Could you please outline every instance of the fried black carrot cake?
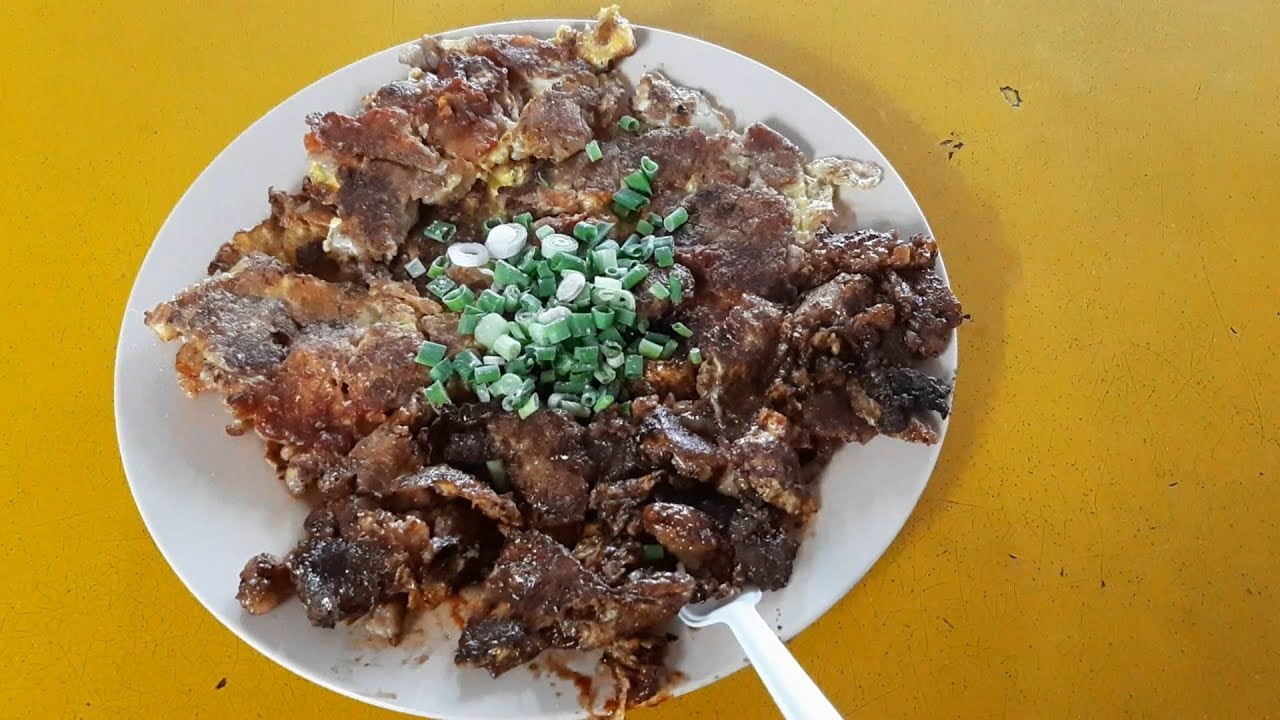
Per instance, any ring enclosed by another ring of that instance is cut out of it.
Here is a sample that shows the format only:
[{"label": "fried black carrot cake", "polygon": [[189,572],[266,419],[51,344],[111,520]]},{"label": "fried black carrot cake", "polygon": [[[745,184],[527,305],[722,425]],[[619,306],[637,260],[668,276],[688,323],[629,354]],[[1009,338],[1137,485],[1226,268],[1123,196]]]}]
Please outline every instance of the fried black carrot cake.
[{"label": "fried black carrot cake", "polygon": [[552,38],[486,35],[456,40],[421,39],[405,55],[407,77],[369,92],[355,116],[332,112],[312,116],[303,142],[312,167],[296,192],[270,191],[270,216],[219,248],[203,280],[147,314],[146,321],[164,340],[176,340],[178,381],[188,393],[217,392],[234,417],[230,433],[257,432],[285,490],[313,507],[292,552],[248,559],[237,597],[255,615],[296,597],[316,627],[354,622],[395,643],[407,618],[470,589],[476,597],[456,650],[456,662],[502,674],[552,648],[599,650],[617,681],[622,708],[647,702],[669,683],[666,628],[682,605],[751,585],[774,590],[787,584],[806,523],[818,509],[815,482],[835,449],[882,434],[920,443],[936,442],[935,419],[948,413],[951,383],[916,369],[944,351],[963,316],[959,303],[934,269],[938,251],[932,238],[836,227],[833,195],[875,186],[879,168],[853,159],[806,158],[789,139],[763,124],[739,129],[705,94],[652,72],[631,83],[616,66],[636,49],[631,25],[610,7],[589,28],[563,28]]}]

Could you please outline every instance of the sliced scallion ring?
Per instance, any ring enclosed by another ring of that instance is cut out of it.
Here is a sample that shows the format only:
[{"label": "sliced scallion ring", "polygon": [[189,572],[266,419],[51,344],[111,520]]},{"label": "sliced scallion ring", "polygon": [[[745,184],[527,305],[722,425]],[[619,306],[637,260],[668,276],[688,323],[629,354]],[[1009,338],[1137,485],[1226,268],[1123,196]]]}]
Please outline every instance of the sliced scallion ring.
[{"label": "sliced scallion ring", "polygon": [[523,224],[516,223],[505,223],[496,226],[489,231],[485,241],[485,246],[493,258],[501,260],[511,258],[524,249],[528,236],[528,231]]},{"label": "sliced scallion ring", "polygon": [[447,255],[451,264],[461,267],[481,267],[490,261],[490,252],[485,246],[478,243],[459,243],[448,246]]}]

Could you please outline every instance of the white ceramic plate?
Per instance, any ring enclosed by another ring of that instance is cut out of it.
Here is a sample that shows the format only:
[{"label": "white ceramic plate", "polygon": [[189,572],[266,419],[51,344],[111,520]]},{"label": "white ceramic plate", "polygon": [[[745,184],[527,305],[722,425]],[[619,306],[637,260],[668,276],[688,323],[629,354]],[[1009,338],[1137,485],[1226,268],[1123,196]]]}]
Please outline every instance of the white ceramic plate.
[{"label": "white ceramic plate", "polygon": [[[381,707],[450,720],[489,718],[583,718],[574,686],[519,668],[494,681],[484,671],[457,669],[452,660],[456,629],[442,619],[397,649],[371,649],[345,630],[312,629],[296,601],[264,616],[248,616],[235,600],[238,573],[247,559],[260,551],[287,552],[298,538],[305,507],[287,495],[264,463],[261,442],[223,434],[228,417],[213,396],[190,400],[178,388],[173,363],[176,346],[161,343],[143,323],[143,313],[198,279],[217,247],[237,230],[254,225],[268,214],[266,187],[296,188],[307,168],[302,139],[306,114],[333,109],[355,111],[363,93],[405,74],[395,47],[345,67],[295,94],[246,130],[211,163],[184,195],[159,232],[139,272],[125,314],[117,355],[115,385],[117,431],[123,462],[137,505],[159,549],[192,593],[233,632],[278,663],[323,686]],[[790,587],[766,596],[759,609],[783,638],[790,638],[826,612],[865,574],[901,529],[927,482],[940,449],[880,438],[865,446],[851,446],[836,455],[822,483],[822,509],[800,553]],[[621,66],[633,80],[649,69],[662,68],[677,82],[707,90],[742,126],[756,120],[771,123],[811,155],[835,155],[877,161],[886,171],[883,183],[873,191],[845,192],[843,200],[853,204],[859,226],[930,232],[919,206],[887,160],[855,126],[815,95],[775,71],[724,48],[667,31],[637,27],[640,51]],[[675,692],[689,692],[742,668],[745,660],[732,637],[722,626],[680,635],[671,660],[686,679]],[[473,27],[445,34],[522,33],[550,36],[563,20],[534,20]],[[955,372],[955,342],[930,371],[948,378]]]}]

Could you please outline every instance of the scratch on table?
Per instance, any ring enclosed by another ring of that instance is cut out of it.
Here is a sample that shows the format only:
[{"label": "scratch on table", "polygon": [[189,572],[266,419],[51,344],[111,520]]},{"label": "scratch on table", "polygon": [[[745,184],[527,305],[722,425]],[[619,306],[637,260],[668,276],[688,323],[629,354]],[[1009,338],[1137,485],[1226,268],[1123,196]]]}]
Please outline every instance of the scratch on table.
[{"label": "scratch on table", "polygon": [[[1255,418],[1260,439],[1266,439],[1265,424],[1265,419],[1261,409],[1256,387],[1247,366],[1241,359],[1233,337],[1229,337],[1228,341],[1232,350],[1233,356],[1239,366],[1249,386],[1255,412]],[[1204,277],[1209,294],[1222,326],[1228,328],[1232,327],[1226,321],[1207,269],[1207,263],[1204,257],[1203,251],[1198,251],[1201,262],[1201,270]]]}]

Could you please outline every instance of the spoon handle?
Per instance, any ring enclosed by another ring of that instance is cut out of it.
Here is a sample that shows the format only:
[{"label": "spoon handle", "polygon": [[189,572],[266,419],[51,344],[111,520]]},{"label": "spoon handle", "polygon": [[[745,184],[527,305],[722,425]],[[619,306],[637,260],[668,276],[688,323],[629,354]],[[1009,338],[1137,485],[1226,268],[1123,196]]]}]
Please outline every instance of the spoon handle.
[{"label": "spoon handle", "polygon": [[840,715],[752,605],[733,604],[723,609],[727,611],[725,621],[738,640],[755,670],[786,720],[840,720]]}]

